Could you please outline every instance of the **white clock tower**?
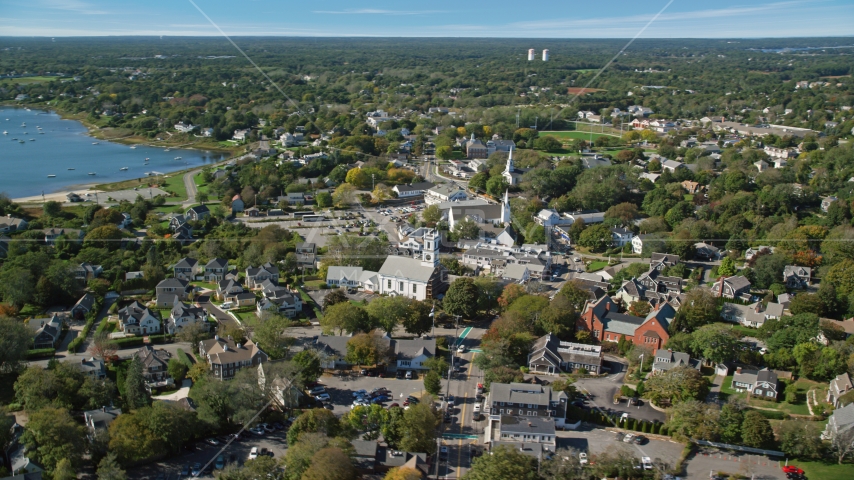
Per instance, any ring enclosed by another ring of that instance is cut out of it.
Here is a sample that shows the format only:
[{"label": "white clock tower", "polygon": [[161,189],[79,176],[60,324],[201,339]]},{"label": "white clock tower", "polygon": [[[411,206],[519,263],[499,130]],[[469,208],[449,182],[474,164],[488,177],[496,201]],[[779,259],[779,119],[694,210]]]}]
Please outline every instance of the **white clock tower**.
[{"label": "white clock tower", "polygon": [[441,236],[437,229],[432,229],[425,233],[423,238],[424,244],[421,263],[423,266],[434,267],[439,266],[439,247],[441,240]]}]

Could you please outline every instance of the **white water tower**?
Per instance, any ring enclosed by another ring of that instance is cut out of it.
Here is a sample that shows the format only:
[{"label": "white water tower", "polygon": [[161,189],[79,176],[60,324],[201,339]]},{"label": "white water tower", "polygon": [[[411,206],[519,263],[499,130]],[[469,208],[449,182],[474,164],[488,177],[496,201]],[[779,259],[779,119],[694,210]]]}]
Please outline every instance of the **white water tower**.
[{"label": "white water tower", "polygon": [[535,50],[533,49],[529,49],[528,52],[528,61],[533,61],[535,58]]},{"label": "white water tower", "polygon": [[542,52],[542,61],[544,61],[544,62],[549,60],[549,51],[548,49],[544,49]]}]

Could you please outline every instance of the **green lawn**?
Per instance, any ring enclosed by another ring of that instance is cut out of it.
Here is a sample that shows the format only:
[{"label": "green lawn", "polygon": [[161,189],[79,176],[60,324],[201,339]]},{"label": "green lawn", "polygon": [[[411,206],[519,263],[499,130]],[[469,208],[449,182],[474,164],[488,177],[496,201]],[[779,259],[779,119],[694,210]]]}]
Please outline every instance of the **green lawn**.
[{"label": "green lawn", "polygon": [[164,214],[173,213],[183,213],[183,209],[181,205],[163,205],[165,206],[160,206],[153,209],[154,212],[159,213],[166,213]]},{"label": "green lawn", "polygon": [[586,140],[595,139],[601,136],[615,137],[615,135],[597,133],[593,133],[581,131],[543,131],[539,133],[541,137],[550,136],[554,137],[560,140],[570,140],[579,139]]},{"label": "green lawn", "polygon": [[319,279],[314,279],[316,280],[306,280],[304,283],[305,286],[308,287],[315,289],[320,289],[322,285],[324,285],[327,283],[323,280]]},{"label": "green lawn", "polygon": [[19,311],[19,316],[24,317],[34,317],[41,314],[43,311],[41,308],[30,304],[25,304],[23,308]]},{"label": "green lawn", "polygon": [[795,465],[803,469],[807,478],[813,479],[830,480],[849,480],[854,478],[854,464],[849,463],[841,465],[834,463],[815,462],[803,461],[790,461],[789,465]]},{"label": "green lawn", "polygon": [[607,261],[594,261],[589,264],[586,271],[590,272],[594,272],[605,268],[609,265]]},{"label": "green lawn", "polygon": [[190,284],[197,286],[211,290],[216,291],[218,286],[212,283],[211,283],[196,281],[194,281]]},{"label": "green lawn", "polygon": [[165,179],[160,186],[161,189],[174,194],[180,199],[187,199],[186,187],[183,181],[182,175],[175,175]]}]

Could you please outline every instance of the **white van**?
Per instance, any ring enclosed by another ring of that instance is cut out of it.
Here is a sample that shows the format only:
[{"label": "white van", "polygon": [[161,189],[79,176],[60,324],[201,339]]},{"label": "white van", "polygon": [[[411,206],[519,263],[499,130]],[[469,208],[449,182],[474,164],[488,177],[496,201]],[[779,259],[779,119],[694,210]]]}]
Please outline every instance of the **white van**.
[{"label": "white van", "polygon": [[223,310],[232,308],[234,306],[233,303],[233,302],[228,301],[230,302],[224,302],[224,303],[220,305],[220,309],[224,309]]},{"label": "white van", "polygon": [[481,403],[475,403],[474,406],[474,413],[480,413],[481,411]]}]

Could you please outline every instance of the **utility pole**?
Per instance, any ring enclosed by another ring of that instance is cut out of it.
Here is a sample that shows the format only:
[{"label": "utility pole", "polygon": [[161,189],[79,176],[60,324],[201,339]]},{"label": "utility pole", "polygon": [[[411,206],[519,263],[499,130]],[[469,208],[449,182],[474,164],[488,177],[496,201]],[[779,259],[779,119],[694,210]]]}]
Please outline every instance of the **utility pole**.
[{"label": "utility pole", "polygon": [[518,130],[520,123],[520,116],[521,108],[519,108],[517,109],[516,122],[516,127]]}]

